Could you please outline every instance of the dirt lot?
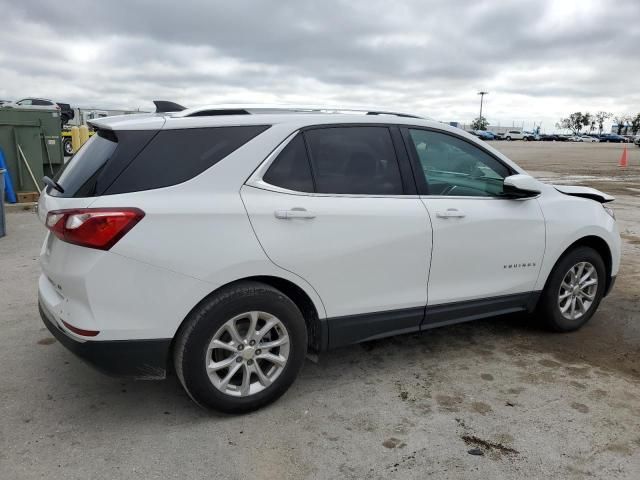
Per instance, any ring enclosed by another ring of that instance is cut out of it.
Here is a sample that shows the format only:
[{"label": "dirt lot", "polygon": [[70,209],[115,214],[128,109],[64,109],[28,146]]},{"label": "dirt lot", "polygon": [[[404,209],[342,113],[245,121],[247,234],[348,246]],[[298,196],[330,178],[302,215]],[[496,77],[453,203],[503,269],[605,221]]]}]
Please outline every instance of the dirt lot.
[{"label": "dirt lot", "polygon": [[[172,378],[164,382],[132,382],[104,377],[78,361],[51,338],[38,319],[36,304],[37,257],[44,231],[31,212],[8,213],[8,236],[0,242],[0,479],[55,478],[76,479],[159,478],[424,478],[431,475],[437,478],[640,478],[640,213],[640,148],[631,146],[628,169],[617,168],[621,145],[500,142],[493,144],[540,178],[556,182],[588,184],[617,195],[616,209],[623,238],[623,261],[616,287],[589,324],[576,334],[562,335],[541,332],[525,317],[502,317],[359,345],[324,354],[317,365],[308,361],[299,380],[279,402],[261,411],[238,417],[209,414],[195,407]],[[469,455],[474,448],[484,455]]]}]

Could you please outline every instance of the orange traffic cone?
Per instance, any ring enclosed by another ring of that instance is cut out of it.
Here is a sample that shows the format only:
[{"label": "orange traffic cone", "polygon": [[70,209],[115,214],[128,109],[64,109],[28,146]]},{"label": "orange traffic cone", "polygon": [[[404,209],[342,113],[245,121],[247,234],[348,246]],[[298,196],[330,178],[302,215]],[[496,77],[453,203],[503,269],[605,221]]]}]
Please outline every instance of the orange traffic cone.
[{"label": "orange traffic cone", "polygon": [[619,162],[619,167],[624,168],[626,168],[628,164],[627,153],[627,148],[625,144],[625,146]]}]

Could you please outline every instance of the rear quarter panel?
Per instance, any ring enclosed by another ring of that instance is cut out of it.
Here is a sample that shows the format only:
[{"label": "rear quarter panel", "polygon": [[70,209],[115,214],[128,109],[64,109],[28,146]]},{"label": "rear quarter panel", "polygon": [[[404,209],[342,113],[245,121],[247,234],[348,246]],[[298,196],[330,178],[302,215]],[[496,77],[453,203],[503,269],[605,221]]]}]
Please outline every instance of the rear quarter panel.
[{"label": "rear quarter panel", "polygon": [[[256,238],[240,195],[240,189],[246,179],[260,163],[283,138],[279,132],[270,129],[199,175],[183,183],[169,187],[131,193],[98,197],[90,207],[136,207],[145,211],[145,217],[112,248],[113,253],[206,283],[209,292],[236,280],[253,276],[273,276],[289,280],[304,290],[314,303],[321,319],[327,315],[319,296],[309,284],[299,277],[277,266],[269,260]],[[183,302],[182,311],[186,314],[196,305],[192,298],[173,298],[171,302]],[[157,302],[166,302],[164,295],[170,295],[165,289],[158,292]]]}]

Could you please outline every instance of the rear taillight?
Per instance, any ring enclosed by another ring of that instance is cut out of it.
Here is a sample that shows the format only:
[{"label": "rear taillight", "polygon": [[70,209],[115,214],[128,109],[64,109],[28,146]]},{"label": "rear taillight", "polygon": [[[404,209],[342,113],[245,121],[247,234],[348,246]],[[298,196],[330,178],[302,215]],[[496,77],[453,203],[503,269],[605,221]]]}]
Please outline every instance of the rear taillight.
[{"label": "rear taillight", "polygon": [[47,216],[46,223],[47,228],[60,239],[66,242],[86,247],[104,250],[108,250],[115,244],[145,216],[144,212],[136,208],[88,208],[50,211]]}]

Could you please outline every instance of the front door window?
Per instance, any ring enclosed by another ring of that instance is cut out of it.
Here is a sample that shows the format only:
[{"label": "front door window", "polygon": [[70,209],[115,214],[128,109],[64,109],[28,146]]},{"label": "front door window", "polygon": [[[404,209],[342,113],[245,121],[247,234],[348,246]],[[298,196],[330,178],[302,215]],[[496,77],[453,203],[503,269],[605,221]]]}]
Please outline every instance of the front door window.
[{"label": "front door window", "polygon": [[503,192],[503,179],[512,174],[507,167],[491,156],[475,146],[463,140],[450,135],[426,130],[410,129],[410,137],[414,145],[428,188],[428,195],[463,196],[479,196],[484,197],[501,196]]}]

